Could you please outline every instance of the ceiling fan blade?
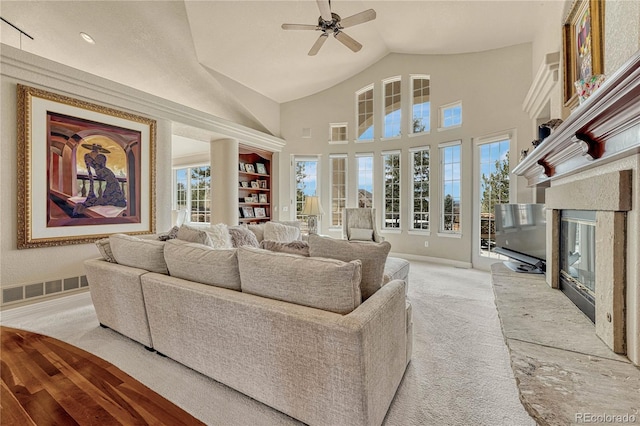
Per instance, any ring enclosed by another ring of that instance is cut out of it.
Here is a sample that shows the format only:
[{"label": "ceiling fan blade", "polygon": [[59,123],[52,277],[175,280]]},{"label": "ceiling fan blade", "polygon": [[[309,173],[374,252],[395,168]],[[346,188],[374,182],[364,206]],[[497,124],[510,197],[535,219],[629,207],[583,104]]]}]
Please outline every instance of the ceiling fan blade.
[{"label": "ceiling fan blade", "polygon": [[313,56],[317,54],[320,49],[325,42],[327,40],[328,36],[326,33],[322,33],[316,41],[308,53],[309,56]]},{"label": "ceiling fan blade", "polygon": [[345,18],[340,21],[340,25],[345,28],[364,23],[376,19],[376,13],[374,9],[369,9],[364,11]]},{"label": "ceiling fan blade", "polygon": [[332,21],[333,17],[332,17],[330,5],[329,0],[316,0],[321,16],[324,21]]},{"label": "ceiling fan blade", "polygon": [[282,26],[281,26],[283,30],[314,30],[318,29],[318,25],[306,24],[282,24]]},{"label": "ceiling fan blade", "polygon": [[339,40],[343,44],[354,52],[358,52],[362,47],[362,45],[358,42],[343,32],[341,31],[336,31],[334,34],[335,38]]}]

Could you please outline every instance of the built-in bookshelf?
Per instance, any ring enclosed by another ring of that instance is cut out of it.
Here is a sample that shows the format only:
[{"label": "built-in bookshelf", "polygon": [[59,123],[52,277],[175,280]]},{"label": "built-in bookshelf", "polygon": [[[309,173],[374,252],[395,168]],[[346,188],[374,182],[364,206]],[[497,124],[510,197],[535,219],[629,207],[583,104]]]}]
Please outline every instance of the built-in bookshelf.
[{"label": "built-in bookshelf", "polygon": [[239,223],[258,223],[270,221],[272,209],[271,204],[271,166],[272,152],[256,150],[255,148],[245,147],[241,145],[239,148],[239,204]]}]

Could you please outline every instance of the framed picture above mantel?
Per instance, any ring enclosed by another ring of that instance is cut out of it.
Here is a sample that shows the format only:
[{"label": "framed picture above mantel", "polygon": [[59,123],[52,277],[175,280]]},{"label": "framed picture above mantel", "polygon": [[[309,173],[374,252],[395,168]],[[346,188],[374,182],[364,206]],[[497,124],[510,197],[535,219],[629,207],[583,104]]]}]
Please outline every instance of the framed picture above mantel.
[{"label": "framed picture above mantel", "polygon": [[575,81],[585,80],[603,73],[604,69],[603,49],[604,43],[604,0],[575,0],[571,7],[563,25],[563,43],[564,105],[572,109],[579,104],[578,95],[575,85]]},{"label": "framed picture above mantel", "polygon": [[155,232],[155,148],[156,126],[155,120],[32,87],[17,85],[18,111],[18,249],[89,243],[113,233],[145,234]]}]

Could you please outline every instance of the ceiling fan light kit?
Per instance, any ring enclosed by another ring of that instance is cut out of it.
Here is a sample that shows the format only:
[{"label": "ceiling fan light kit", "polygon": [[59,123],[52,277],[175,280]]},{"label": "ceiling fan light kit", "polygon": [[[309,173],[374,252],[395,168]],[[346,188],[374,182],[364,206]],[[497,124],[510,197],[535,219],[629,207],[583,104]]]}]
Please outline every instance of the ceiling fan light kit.
[{"label": "ceiling fan light kit", "polygon": [[320,35],[308,53],[309,57],[316,55],[330,34],[355,53],[362,49],[362,45],[344,32],[343,29],[367,22],[376,19],[376,13],[372,8],[343,19],[336,13],[331,12],[330,0],[316,0],[320,13],[317,25],[305,24],[282,24],[282,29],[287,30],[308,30],[321,31]]}]

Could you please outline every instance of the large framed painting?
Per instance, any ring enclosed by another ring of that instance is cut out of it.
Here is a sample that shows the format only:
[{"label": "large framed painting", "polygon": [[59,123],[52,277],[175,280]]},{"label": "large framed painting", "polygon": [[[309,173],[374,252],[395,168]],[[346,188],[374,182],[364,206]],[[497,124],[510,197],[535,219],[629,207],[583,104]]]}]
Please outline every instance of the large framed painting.
[{"label": "large framed painting", "polygon": [[604,0],[575,0],[570,9],[563,26],[564,91],[564,105],[573,109],[578,103],[578,95],[574,83],[579,80],[588,80],[591,76],[602,74],[604,70],[603,58]]},{"label": "large framed painting", "polygon": [[143,234],[155,232],[155,150],[156,122],[151,119],[32,87],[17,85],[18,111],[18,249],[88,243],[113,233]]}]

